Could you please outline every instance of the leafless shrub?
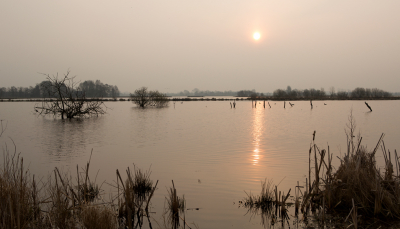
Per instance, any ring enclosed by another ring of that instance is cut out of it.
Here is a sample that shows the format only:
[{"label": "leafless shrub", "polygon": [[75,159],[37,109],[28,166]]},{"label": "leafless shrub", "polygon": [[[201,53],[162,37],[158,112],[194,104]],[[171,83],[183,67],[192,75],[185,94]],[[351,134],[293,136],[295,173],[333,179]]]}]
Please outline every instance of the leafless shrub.
[{"label": "leafless shrub", "polygon": [[163,107],[168,106],[169,100],[166,95],[157,91],[148,91],[147,87],[142,87],[136,90],[135,90],[134,94],[130,94],[130,95],[132,102],[142,108],[149,107]]},{"label": "leafless shrub", "polygon": [[44,89],[46,99],[39,105],[35,105],[35,111],[41,115],[46,115],[61,116],[62,119],[66,118],[71,119],[75,117],[80,117],[105,114],[105,110],[106,108],[103,102],[97,99],[92,99],[90,100],[86,99],[85,92],[78,87],[78,83],[73,82],[75,77],[69,77],[70,72],[69,71],[61,78],[58,77],[58,72],[56,76],[51,76],[48,74],[44,74],[48,81],[42,85]]}]

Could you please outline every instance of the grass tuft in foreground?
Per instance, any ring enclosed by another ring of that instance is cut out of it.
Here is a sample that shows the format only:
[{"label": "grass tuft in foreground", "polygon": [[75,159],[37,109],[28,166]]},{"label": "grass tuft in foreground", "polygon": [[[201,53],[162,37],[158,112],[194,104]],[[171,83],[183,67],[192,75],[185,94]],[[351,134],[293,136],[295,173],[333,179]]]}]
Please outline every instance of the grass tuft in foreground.
[{"label": "grass tuft in foreground", "polygon": [[291,206],[291,203],[286,203],[290,195],[290,189],[286,195],[280,191],[278,192],[277,186],[274,187],[272,180],[265,180],[261,182],[261,191],[260,195],[248,194],[246,191],[247,196],[244,200],[239,202],[240,206],[248,208],[248,213],[255,215],[261,214],[262,225],[273,225],[281,221],[283,227],[285,222],[288,222],[288,215],[287,206]]},{"label": "grass tuft in foreground", "polygon": [[[124,181],[117,169],[117,181],[115,187],[118,194],[115,199],[112,195],[110,201],[103,200],[104,194],[99,186],[91,180],[89,174],[90,158],[82,172],[77,165],[77,174],[75,182],[70,174],[61,172],[57,167],[47,179],[40,179],[38,183],[24,166],[23,158],[16,151],[16,146],[13,153],[9,153],[7,146],[3,155],[3,162],[0,166],[0,229],[23,229],[27,228],[31,229],[54,228],[62,229],[81,228],[108,228],[112,229],[121,228],[152,228],[149,209],[151,200],[157,187],[158,179],[154,186],[150,178],[151,170],[144,171],[135,168],[132,173],[128,166],[126,171],[127,177]],[[185,211],[185,199],[177,196],[175,188],[171,188],[169,206],[171,225],[164,224],[164,228],[178,228],[180,216]],[[144,226],[144,221],[147,217],[148,225]],[[113,202],[117,200],[117,205]]]},{"label": "grass tuft in foreground", "polygon": [[167,208],[166,212],[168,224],[169,225],[174,229],[179,228],[180,224],[180,220],[182,219],[184,225],[186,224],[185,217],[186,216],[181,217],[180,214],[184,215],[185,211],[186,204],[184,196],[180,197],[177,194],[174,184],[173,180],[172,183],[173,187],[171,187],[168,191],[169,195],[167,199],[166,197]]},{"label": "grass tuft in foreground", "polygon": [[0,228],[22,228],[28,226],[34,228],[38,228],[41,226],[40,213],[40,203],[38,199],[38,189],[34,177],[31,178],[30,174],[24,169],[23,158],[17,153],[10,154],[6,148],[6,153],[3,154],[3,165],[0,171]]},{"label": "grass tuft in foreground", "polygon": [[140,169],[135,168],[133,174],[129,168],[126,170],[127,176],[124,183],[118,169],[117,172],[117,178],[118,200],[118,215],[119,221],[124,223],[127,228],[142,227],[144,221],[144,217],[147,217],[149,223],[151,228],[149,209],[149,205],[152,198],[156,189],[158,182],[153,186],[153,182],[150,178],[151,171],[149,170],[144,172]]},{"label": "grass tuft in foreground", "polygon": [[[315,131],[309,150],[309,172],[304,187],[297,183],[294,200],[296,219],[300,209],[303,217],[298,220],[306,225],[310,223],[308,217],[311,213],[315,221],[322,227],[327,225],[328,214],[332,222],[340,227],[357,227],[362,226],[379,227],[378,223],[386,222],[400,219],[400,161],[396,149],[393,153],[386,149],[383,139],[383,133],[374,149],[369,151],[362,144],[362,136],[355,137],[356,123],[351,113],[346,131],[347,141],[347,149],[343,157],[339,158],[340,163],[336,171],[332,165],[333,157],[328,146],[327,150],[319,148],[315,143]],[[273,225],[281,212],[280,216],[283,222],[287,214],[285,216],[286,207],[291,205],[286,203],[290,190],[286,196],[277,191],[277,186],[273,191],[271,182],[265,180],[262,184],[262,190],[259,196],[248,194],[242,203],[251,213],[258,214],[260,210],[263,225]],[[383,154],[384,166],[377,165],[376,157],[379,147]],[[301,188],[306,188],[302,192]]]},{"label": "grass tuft in foreground", "polygon": [[83,210],[82,212],[81,219],[83,226],[87,229],[118,229],[117,218],[115,217],[115,213],[113,209],[108,206],[86,206]]},{"label": "grass tuft in foreground", "polygon": [[[359,135],[356,141],[354,134],[356,125],[352,115],[350,115],[347,133],[347,151],[344,156],[340,160],[340,164],[337,170],[333,171],[331,164],[333,158],[328,149],[328,153],[326,156],[326,150],[319,150],[317,146],[313,144],[313,148],[315,160],[315,178],[310,188],[310,192],[304,199],[302,207],[306,207],[310,205],[323,206],[324,211],[335,212],[343,212],[349,216],[344,219],[349,220],[353,218],[352,224],[357,225],[357,217],[349,217],[356,212],[360,213],[365,217],[374,217],[378,219],[384,220],[400,218],[400,205],[398,204],[400,199],[400,179],[398,175],[400,173],[399,160],[396,150],[393,155],[390,151],[386,150],[383,140],[384,135],[383,133],[375,148],[371,152],[361,145],[362,139]],[[380,146],[384,157],[384,168],[377,165],[375,156]]]}]

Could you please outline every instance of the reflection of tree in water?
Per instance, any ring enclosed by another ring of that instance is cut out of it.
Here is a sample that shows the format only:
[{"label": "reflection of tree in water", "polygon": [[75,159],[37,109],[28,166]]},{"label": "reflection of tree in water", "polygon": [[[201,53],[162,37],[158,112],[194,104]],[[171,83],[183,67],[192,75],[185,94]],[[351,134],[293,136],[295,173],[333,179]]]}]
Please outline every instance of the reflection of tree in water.
[{"label": "reflection of tree in water", "polygon": [[99,130],[103,125],[104,121],[103,117],[93,117],[89,119],[74,119],[70,120],[50,119],[43,119],[44,130],[49,130],[43,134],[41,145],[44,152],[57,159],[74,157],[82,153],[87,151],[87,147],[92,148],[91,144],[102,141],[104,134]]},{"label": "reflection of tree in water", "polygon": [[134,106],[131,110],[131,131],[129,135],[132,142],[136,144],[137,146],[142,147],[146,144],[158,143],[162,140],[167,138],[168,133],[165,131],[158,131],[161,129],[167,129],[169,121],[166,114],[167,110],[165,109],[151,109],[153,108],[146,109],[142,109]]}]

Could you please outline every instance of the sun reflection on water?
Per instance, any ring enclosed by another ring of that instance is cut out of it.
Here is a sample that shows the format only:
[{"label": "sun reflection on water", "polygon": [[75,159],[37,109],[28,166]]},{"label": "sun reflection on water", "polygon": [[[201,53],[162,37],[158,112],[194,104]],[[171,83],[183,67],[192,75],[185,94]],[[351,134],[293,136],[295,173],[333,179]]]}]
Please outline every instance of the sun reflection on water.
[{"label": "sun reflection on water", "polygon": [[258,165],[263,156],[262,153],[263,153],[263,149],[261,147],[261,139],[264,129],[264,113],[265,115],[264,109],[257,108],[253,108],[253,126],[252,130],[253,136],[253,146],[254,148],[253,153],[251,159],[251,163],[254,165]]}]

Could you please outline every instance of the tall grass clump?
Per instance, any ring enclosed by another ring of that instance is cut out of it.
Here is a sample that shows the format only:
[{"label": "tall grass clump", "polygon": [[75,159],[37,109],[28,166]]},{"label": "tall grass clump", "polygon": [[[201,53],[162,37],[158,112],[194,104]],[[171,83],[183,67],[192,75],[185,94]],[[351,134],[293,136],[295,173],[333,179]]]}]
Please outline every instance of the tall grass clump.
[{"label": "tall grass clump", "polygon": [[[89,174],[90,158],[82,172],[79,172],[79,168],[77,166],[77,184],[72,181],[69,174],[61,173],[58,168],[54,168],[54,177],[49,177],[46,190],[47,191],[46,195],[48,200],[44,206],[46,210],[47,214],[48,223],[53,226],[61,229],[74,228],[78,225],[82,224],[82,216],[85,216],[86,211],[93,211],[92,205],[95,200],[100,194],[100,188],[95,183],[90,181]],[[104,205],[108,203],[95,203],[98,205]],[[109,218],[103,218],[102,221],[109,220]]]},{"label": "tall grass clump", "polygon": [[100,194],[100,188],[96,183],[96,182],[91,181],[89,175],[90,162],[93,151],[92,150],[89,160],[86,165],[86,167],[83,172],[84,176],[85,177],[82,177],[82,173],[79,172],[79,169],[77,165],[77,181],[78,185],[76,186],[77,192],[77,197],[81,205],[83,200],[84,203],[93,202]]},{"label": "tall grass clump", "polygon": [[115,217],[115,213],[113,209],[107,206],[86,206],[82,212],[81,217],[82,225],[87,229],[118,229],[117,218]]},{"label": "tall grass clump", "polygon": [[149,210],[150,202],[158,183],[158,179],[153,187],[153,182],[150,178],[151,173],[150,169],[146,171],[142,171],[142,170],[135,167],[133,173],[128,167],[126,171],[127,177],[124,182],[123,180],[118,170],[117,169],[118,209],[118,217],[121,224],[128,228],[138,227],[136,226],[142,227],[144,221],[143,218],[145,215],[149,220]]},{"label": "tall grass clump", "polygon": [[169,225],[174,229],[179,228],[180,224],[180,218],[181,220],[182,218],[184,226],[186,224],[185,219],[185,215],[183,218],[179,215],[185,213],[186,202],[185,201],[184,195],[181,197],[179,197],[175,188],[174,183],[172,180],[172,185],[173,185],[168,191],[168,196],[166,199],[167,206],[166,211],[168,225]]},{"label": "tall grass clump", "polygon": [[[30,179],[30,175],[24,167],[23,160],[17,153],[11,154],[7,152],[3,155],[4,161],[0,171],[0,229],[27,228],[31,229],[40,228],[56,228],[60,229],[81,228],[130,228],[142,228],[145,215],[148,219],[149,225],[152,229],[149,217],[149,204],[158,182],[153,187],[153,182],[150,178],[150,170],[144,172],[139,169],[132,172],[127,168],[127,180],[121,183],[121,189],[118,181],[118,190],[123,198],[118,197],[119,202],[117,207],[113,202],[107,202],[103,200],[100,187],[89,178],[90,158],[82,172],[77,168],[76,183],[70,174],[61,172],[57,167],[46,181],[41,180],[41,188],[38,188],[34,178]],[[120,174],[117,169],[118,178],[122,181]]]},{"label": "tall grass clump", "polygon": [[80,205],[76,206],[77,201],[79,201],[76,197],[74,190],[70,188],[70,182],[66,176],[61,176],[57,168],[53,171],[55,172],[54,178],[49,178],[49,181],[47,191],[47,195],[50,201],[47,205],[46,209],[48,213],[49,223],[53,226],[57,228],[64,229],[76,227],[78,218],[74,217],[74,212],[80,211],[79,206]]},{"label": "tall grass clump", "polygon": [[30,175],[26,169],[24,169],[23,158],[17,153],[10,154],[6,148],[6,151],[3,155],[3,164],[0,170],[0,228],[40,228],[40,210],[38,196],[38,190],[34,178],[31,181]]},{"label": "tall grass clump", "polygon": [[[24,166],[23,159],[19,154],[14,153],[12,154],[6,149],[3,155],[3,163],[0,168],[0,229],[16,228],[20,229],[27,228],[32,229],[41,228],[56,228],[60,229],[81,228],[83,224],[87,228],[102,228],[97,226],[95,227],[88,225],[98,225],[97,222],[107,226],[103,228],[115,228],[117,225],[117,219],[111,208],[109,203],[102,202],[94,203],[94,199],[88,202],[88,198],[82,197],[88,192],[80,193],[81,188],[88,184],[99,189],[98,186],[91,183],[89,178],[83,180],[81,186],[78,172],[78,185],[74,184],[70,178],[69,174],[60,172],[58,168],[54,168],[54,172],[45,182],[41,178],[39,188],[34,176],[31,177],[28,171]],[[89,161],[84,174],[88,175]],[[100,190],[95,192],[99,194]],[[89,195],[93,196],[93,192]]]},{"label": "tall grass clump", "polygon": [[[330,151],[329,146],[325,149],[320,149],[315,142],[316,132],[314,131],[313,138],[308,151],[309,157],[309,169],[304,187],[297,182],[294,199],[295,213],[297,219],[299,209],[304,216],[297,222],[311,223],[307,218],[311,211],[314,220],[321,227],[333,224],[348,228],[352,227],[357,228],[371,219],[378,219],[370,223],[383,222],[393,219],[400,219],[400,161],[396,149],[393,153],[386,149],[383,139],[385,134],[382,134],[375,147],[371,151],[362,145],[362,138],[360,134],[356,137],[356,124],[351,112],[346,126],[345,133],[347,137],[346,150],[342,157],[338,157],[340,163],[336,169],[333,165],[333,155]],[[261,214],[263,225],[273,225],[280,216],[282,221],[288,218],[286,207],[291,204],[286,203],[290,193],[290,189],[287,195],[278,191],[277,186],[273,190],[271,181],[264,180],[260,195],[247,194],[247,196],[241,204],[253,214]],[[377,165],[376,156],[379,150],[383,153],[384,165]],[[335,217],[336,221],[331,219],[329,224],[328,217]],[[306,189],[301,191],[301,187]]]},{"label": "tall grass clump", "polygon": [[[329,145],[327,151],[324,149],[320,150],[313,140],[309,152],[310,157],[309,170],[309,180],[314,180],[308,184],[307,190],[304,195],[301,208],[304,213],[309,209],[313,210],[320,209],[323,214],[327,212],[343,214],[345,221],[351,220],[351,224],[357,229],[358,221],[361,214],[365,218],[376,218],[381,220],[400,219],[400,179],[399,175],[400,171],[400,164],[396,149],[393,153],[386,149],[383,139],[384,135],[383,133],[374,149],[369,151],[366,147],[362,146],[362,136],[355,137],[356,123],[351,113],[346,131],[347,141],[347,149],[343,157],[339,158],[340,164],[336,170],[333,170],[332,161],[332,155],[329,151]],[[375,157],[380,147],[384,158],[384,167],[378,165]],[[314,176],[310,175],[314,172]],[[311,162],[313,157],[314,162]]]},{"label": "tall grass clump", "polygon": [[254,195],[250,193],[244,192],[247,194],[247,198],[244,199],[243,203],[246,207],[253,208],[258,208],[267,210],[268,209],[272,208],[273,204],[277,204],[276,199],[274,199],[274,192],[272,180],[267,181],[266,178],[265,180],[261,182],[261,191],[260,195]]},{"label": "tall grass clump", "polygon": [[[56,167],[47,178],[41,178],[36,181],[35,176],[31,176],[28,169],[24,167],[24,160],[16,151],[16,147],[14,143],[14,153],[10,153],[6,144],[3,153],[3,160],[0,165],[0,229],[69,229],[84,228],[89,229],[94,228],[98,229],[107,228],[142,228],[144,222],[143,218],[147,217],[149,228],[152,228],[149,209],[151,200],[157,187],[158,181],[154,184],[150,178],[151,170],[143,171],[135,167],[133,173],[128,167],[127,178],[123,181],[117,169],[118,206],[114,204],[112,197],[108,202],[104,200],[101,186],[97,185],[96,180],[90,179],[89,172],[91,155],[83,170],[77,166],[75,179],[71,174],[61,171]],[[0,119],[0,137],[4,133],[5,127]]]},{"label": "tall grass clump", "polygon": [[[399,173],[398,167],[399,163],[397,152],[393,154],[384,148],[383,134],[376,147],[372,152],[368,152],[366,148],[361,146],[354,152],[350,151],[341,159],[341,163],[335,174],[333,174],[331,182],[329,183],[329,189],[324,190],[323,195],[327,197],[329,207],[336,207],[347,209],[352,209],[353,199],[359,211],[366,215],[387,218],[400,218],[400,208],[399,204],[400,196],[400,179],[395,173]],[[375,155],[380,144],[385,159],[385,163],[382,169],[376,164]],[[393,162],[397,166],[396,172],[394,169]],[[359,143],[362,143],[360,138]]]},{"label": "tall grass clump", "polygon": [[274,186],[272,180],[265,179],[264,181],[261,181],[261,190],[260,195],[249,194],[245,192],[247,196],[244,200],[239,202],[240,206],[243,206],[248,209],[248,213],[255,215],[261,215],[261,223],[265,226],[269,225],[273,225],[279,221],[281,222],[283,227],[285,222],[288,222],[288,212],[287,207],[288,205],[287,201],[290,196],[290,188],[286,195],[280,191],[278,192],[277,186]]},{"label": "tall grass clump", "polygon": [[136,169],[136,167],[134,167],[133,177],[131,176],[127,176],[133,178],[132,183],[132,188],[136,198],[138,199],[138,202],[144,201],[148,201],[147,200],[152,193],[153,187],[153,181],[150,179],[151,171],[150,169],[146,171],[142,171],[141,169]]}]

